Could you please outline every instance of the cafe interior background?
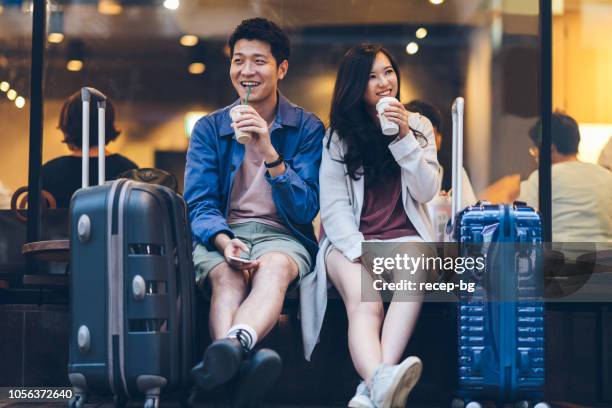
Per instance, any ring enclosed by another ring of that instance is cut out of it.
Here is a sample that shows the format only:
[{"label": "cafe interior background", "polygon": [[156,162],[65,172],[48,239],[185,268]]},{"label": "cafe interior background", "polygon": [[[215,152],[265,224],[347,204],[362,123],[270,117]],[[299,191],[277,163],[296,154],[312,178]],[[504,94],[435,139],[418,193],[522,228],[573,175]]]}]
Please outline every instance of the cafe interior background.
[{"label": "cafe interior background", "polygon": [[[538,2],[531,0],[315,0],[305,1],[289,0],[49,0],[44,75],[43,163],[68,152],[56,123],[63,100],[82,86],[95,86],[115,100],[122,137],[108,146],[112,152],[120,152],[142,167],[158,167],[173,171],[181,183],[190,129],[200,116],[231,103],[236,98],[228,76],[229,62],[226,41],[233,28],[243,19],[262,15],[275,21],[289,34],[292,44],[289,74],[279,87],[290,100],[312,111],[327,123],[336,70],[348,47],[364,41],[381,43],[388,47],[400,62],[403,103],[415,98],[431,101],[442,110],[445,120],[445,144],[450,148],[450,106],[455,96],[466,97],[465,165],[477,193],[502,176],[519,173],[523,179],[537,166],[528,153],[530,142],[526,132],[538,117],[540,104]],[[576,118],[582,130],[581,159],[593,162],[612,133],[612,52],[609,42],[611,36],[612,0],[557,0],[553,2],[553,106]],[[27,184],[32,20],[32,0],[0,0],[0,180],[10,192]],[[449,154],[442,155],[441,162],[449,167]]]}]

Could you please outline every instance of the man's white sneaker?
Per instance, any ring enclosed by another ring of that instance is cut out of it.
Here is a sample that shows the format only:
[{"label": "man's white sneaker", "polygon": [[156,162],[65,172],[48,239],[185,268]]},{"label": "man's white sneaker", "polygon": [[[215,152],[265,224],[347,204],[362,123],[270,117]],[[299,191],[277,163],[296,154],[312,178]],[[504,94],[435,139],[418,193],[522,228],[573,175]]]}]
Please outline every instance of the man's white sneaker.
[{"label": "man's white sneaker", "polygon": [[405,408],[406,401],[409,394],[412,389],[418,381],[420,377],[422,369],[422,362],[418,357],[412,356],[407,358],[398,365],[393,366],[381,365],[376,371],[372,379],[371,386],[371,399],[377,408]]},{"label": "man's white sneaker", "polygon": [[374,404],[370,398],[370,392],[366,384],[363,380],[357,387],[355,395],[351,399],[348,404],[348,408],[376,408]]}]

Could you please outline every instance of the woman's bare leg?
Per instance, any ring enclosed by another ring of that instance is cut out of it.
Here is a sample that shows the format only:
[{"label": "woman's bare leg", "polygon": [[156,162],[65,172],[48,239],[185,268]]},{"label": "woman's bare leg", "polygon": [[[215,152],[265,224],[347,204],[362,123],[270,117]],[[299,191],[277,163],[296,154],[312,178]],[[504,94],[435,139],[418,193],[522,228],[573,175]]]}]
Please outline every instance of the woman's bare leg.
[{"label": "woman's bare leg", "polygon": [[349,348],[352,360],[356,370],[363,379],[369,381],[377,367],[382,363],[382,354],[380,338],[381,325],[384,317],[384,309],[381,301],[375,302],[362,302],[361,294],[362,267],[360,263],[349,261],[340,251],[333,249],[326,258],[326,268],[330,279],[340,294],[346,307],[349,324],[348,335]]}]

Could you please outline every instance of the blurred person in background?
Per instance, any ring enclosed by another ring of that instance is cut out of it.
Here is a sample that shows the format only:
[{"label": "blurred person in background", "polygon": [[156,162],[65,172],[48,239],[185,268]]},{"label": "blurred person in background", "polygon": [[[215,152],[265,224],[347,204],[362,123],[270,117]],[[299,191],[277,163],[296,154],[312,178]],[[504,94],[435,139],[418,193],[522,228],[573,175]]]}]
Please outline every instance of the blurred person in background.
[{"label": "blurred person in background", "polygon": [[[420,100],[413,100],[404,105],[408,111],[418,113],[428,118],[433,126],[437,151],[440,155],[442,148],[444,124],[442,115],[438,108],[428,102]],[[477,199],[470,180],[464,167],[462,167],[462,201],[461,206],[464,207],[468,205],[476,203]],[[439,176],[441,181],[439,195],[447,195],[451,191],[446,191],[443,189],[442,182],[445,170],[442,166],[439,166]]]},{"label": "blurred person in background", "polygon": [[[433,226],[435,234],[435,240],[439,242],[443,242],[446,225],[451,213],[451,199],[452,191],[445,191],[442,186],[445,168],[440,164],[439,168],[440,188],[437,196],[432,199],[427,205],[428,210]],[[438,108],[427,102],[420,100],[412,100],[404,106],[408,111],[418,113],[429,119],[433,127],[438,155],[438,161],[441,162],[441,152],[443,144],[443,137],[442,133],[444,124],[442,115]],[[474,205],[477,201],[471,182],[464,167],[462,167],[462,188],[460,208],[466,207],[470,205]],[[451,173],[453,169],[448,169]]]},{"label": "blurred person in background", "polygon": [[608,170],[612,170],[612,136],[611,136],[608,141],[606,145],[603,148],[599,156],[598,160],[598,164],[608,169]]},{"label": "blurred person in background", "polygon": [[[552,203],[552,226],[553,242],[612,242],[612,172],[599,165],[583,162],[577,158],[580,135],[578,125],[572,117],[558,111],[553,114],[551,119]],[[538,171],[536,170],[528,178],[520,184],[520,193],[518,199],[537,209],[538,205]],[[529,136],[534,144],[528,151],[537,162],[539,155],[539,147],[541,143],[541,119],[529,130]]]},{"label": "blurred person in background", "polygon": [[[79,91],[70,96],[64,103],[61,109],[58,128],[63,133],[64,141],[70,150],[70,154],[53,159],[43,165],[41,171],[42,189],[52,194],[56,200],[58,208],[69,208],[70,200],[74,192],[82,186],[82,107],[81,92]],[[98,109],[93,107],[90,111],[89,142],[90,149],[89,176],[89,185],[96,185],[98,181]],[[119,154],[111,154],[105,149],[105,161],[106,180],[113,180],[120,174],[128,170],[138,168],[137,164]],[[115,125],[115,108],[111,100],[107,98],[105,122],[105,141],[106,145],[117,138],[121,134]]]}]

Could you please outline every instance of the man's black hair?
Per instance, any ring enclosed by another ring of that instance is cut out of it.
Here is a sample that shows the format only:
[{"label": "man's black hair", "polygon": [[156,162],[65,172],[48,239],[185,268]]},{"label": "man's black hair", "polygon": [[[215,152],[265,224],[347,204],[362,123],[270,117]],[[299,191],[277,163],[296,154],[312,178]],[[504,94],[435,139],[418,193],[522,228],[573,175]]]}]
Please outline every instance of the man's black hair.
[{"label": "man's black hair", "polygon": [[242,21],[235,29],[231,35],[228,42],[230,50],[230,55],[233,56],[235,43],[239,40],[243,39],[250,40],[258,40],[269,44],[271,48],[271,52],[275,59],[278,65],[285,60],[289,60],[290,52],[290,42],[287,36],[278,25],[264,18],[250,18]]},{"label": "man's black hair", "polygon": [[442,115],[438,108],[431,104],[427,102],[420,100],[413,100],[408,103],[404,106],[407,110],[412,112],[419,113],[429,119],[435,129],[441,134],[443,130],[443,120]]},{"label": "man's black hair", "polygon": [[[578,147],[580,140],[580,135],[577,122],[571,117],[559,111],[557,111],[551,115],[551,142],[559,153],[565,155],[572,155],[578,153]],[[529,136],[536,146],[541,146],[541,118],[529,131]]]}]

